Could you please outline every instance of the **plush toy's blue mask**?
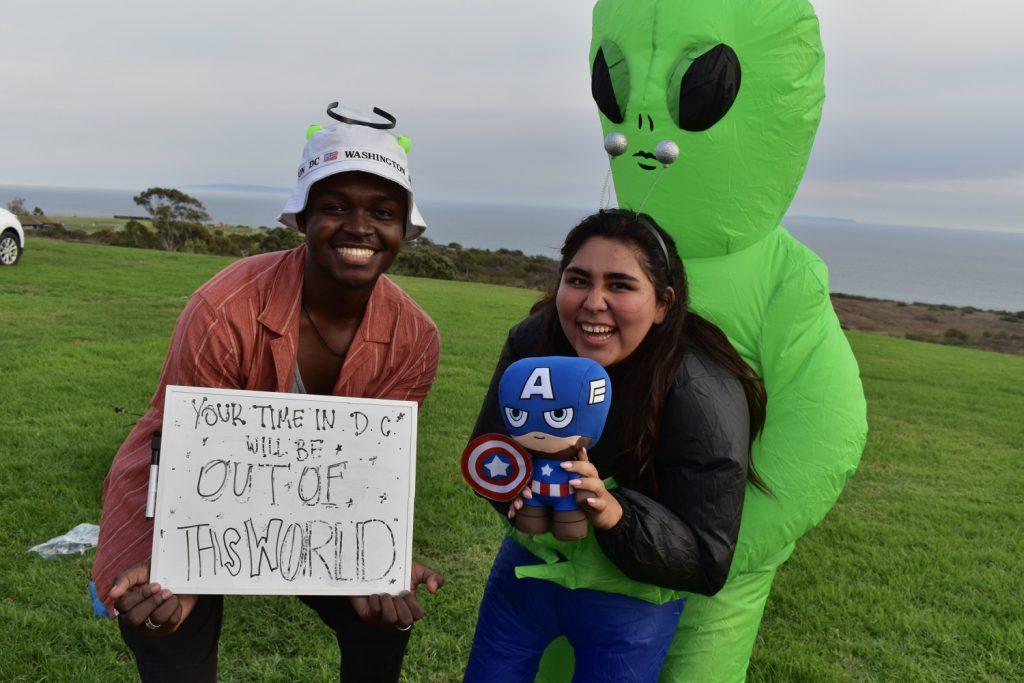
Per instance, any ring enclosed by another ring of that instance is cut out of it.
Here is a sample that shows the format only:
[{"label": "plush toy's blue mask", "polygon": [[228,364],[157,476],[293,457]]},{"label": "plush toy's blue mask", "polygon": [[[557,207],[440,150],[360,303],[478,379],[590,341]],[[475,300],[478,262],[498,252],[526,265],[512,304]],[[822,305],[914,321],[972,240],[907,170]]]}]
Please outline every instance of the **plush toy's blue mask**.
[{"label": "plush toy's blue mask", "polygon": [[509,435],[528,449],[545,453],[556,453],[578,446],[593,447],[601,436],[611,401],[611,384],[608,374],[597,362],[584,358],[550,356],[518,360],[506,369],[499,383],[499,401],[504,421]]}]

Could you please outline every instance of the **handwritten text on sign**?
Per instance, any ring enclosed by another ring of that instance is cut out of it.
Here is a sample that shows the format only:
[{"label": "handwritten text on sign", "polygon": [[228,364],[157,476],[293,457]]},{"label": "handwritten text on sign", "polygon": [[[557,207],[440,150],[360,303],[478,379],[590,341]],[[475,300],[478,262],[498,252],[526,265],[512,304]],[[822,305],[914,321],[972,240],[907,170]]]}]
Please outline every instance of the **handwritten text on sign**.
[{"label": "handwritten text on sign", "polygon": [[411,402],[168,386],[166,391],[151,573],[152,580],[178,593],[251,594],[325,594],[348,595],[400,592],[409,588],[414,488],[417,405]]}]

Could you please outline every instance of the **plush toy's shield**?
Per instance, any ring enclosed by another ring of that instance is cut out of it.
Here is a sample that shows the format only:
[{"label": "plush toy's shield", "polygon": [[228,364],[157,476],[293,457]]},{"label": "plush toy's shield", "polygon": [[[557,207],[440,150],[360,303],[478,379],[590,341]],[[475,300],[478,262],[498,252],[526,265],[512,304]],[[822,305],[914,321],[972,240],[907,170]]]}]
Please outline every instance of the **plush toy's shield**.
[{"label": "plush toy's shield", "polygon": [[511,501],[528,485],[532,477],[532,460],[528,453],[516,442],[502,434],[491,433],[482,435],[470,442],[462,454],[461,467],[464,478],[476,492],[489,499],[501,502]]}]

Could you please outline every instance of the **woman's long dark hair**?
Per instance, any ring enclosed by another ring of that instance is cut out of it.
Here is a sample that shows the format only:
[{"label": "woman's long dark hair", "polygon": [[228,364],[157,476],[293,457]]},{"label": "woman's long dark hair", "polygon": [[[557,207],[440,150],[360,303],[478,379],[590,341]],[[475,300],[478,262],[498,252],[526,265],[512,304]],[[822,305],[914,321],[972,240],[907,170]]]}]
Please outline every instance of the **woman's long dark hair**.
[{"label": "woman's long dark hair", "polygon": [[[531,313],[543,311],[546,317],[546,331],[537,355],[563,355],[573,352],[560,324],[555,306],[555,297],[563,273],[581,247],[592,238],[601,237],[622,243],[637,249],[639,264],[652,283],[658,302],[670,300],[669,287],[675,292],[662,323],[654,325],[636,350],[617,367],[607,368],[614,381],[617,376],[642,377],[645,381],[620,381],[615,383],[615,401],[631,407],[624,413],[620,431],[624,449],[617,457],[628,486],[648,480],[657,489],[652,460],[658,445],[659,428],[664,404],[688,349],[700,350],[724,367],[740,381],[746,396],[750,420],[750,446],[756,439],[765,424],[767,394],[761,379],[736,351],[719,327],[688,310],[689,298],[685,272],[673,239],[648,216],[619,210],[609,210],[590,215],[569,232],[562,247],[558,281],[553,289],[532,308]],[[766,493],[770,491],[758,474],[751,458],[748,468],[748,481]]]}]

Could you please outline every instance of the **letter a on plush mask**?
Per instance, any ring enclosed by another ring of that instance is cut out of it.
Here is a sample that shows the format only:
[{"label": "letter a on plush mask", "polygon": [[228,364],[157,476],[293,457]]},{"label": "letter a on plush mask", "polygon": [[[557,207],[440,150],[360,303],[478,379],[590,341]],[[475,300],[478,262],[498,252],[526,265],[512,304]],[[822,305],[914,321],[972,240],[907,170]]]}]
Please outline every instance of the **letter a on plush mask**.
[{"label": "letter a on plush mask", "polygon": [[546,400],[554,400],[554,395],[551,380],[550,369],[546,367],[538,367],[530,375],[525,384],[520,397],[523,401],[536,396]]}]

